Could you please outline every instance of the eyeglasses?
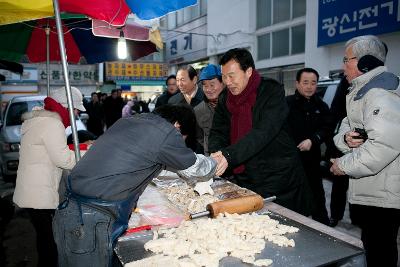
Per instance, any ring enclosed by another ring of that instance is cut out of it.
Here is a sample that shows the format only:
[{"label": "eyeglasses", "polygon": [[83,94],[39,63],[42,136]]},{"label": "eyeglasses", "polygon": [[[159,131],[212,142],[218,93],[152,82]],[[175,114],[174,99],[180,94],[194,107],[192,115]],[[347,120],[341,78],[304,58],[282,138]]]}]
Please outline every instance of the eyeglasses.
[{"label": "eyeglasses", "polygon": [[347,64],[350,60],[356,59],[358,57],[350,57],[352,58],[343,57],[343,61],[342,59],[343,63],[343,64]]}]

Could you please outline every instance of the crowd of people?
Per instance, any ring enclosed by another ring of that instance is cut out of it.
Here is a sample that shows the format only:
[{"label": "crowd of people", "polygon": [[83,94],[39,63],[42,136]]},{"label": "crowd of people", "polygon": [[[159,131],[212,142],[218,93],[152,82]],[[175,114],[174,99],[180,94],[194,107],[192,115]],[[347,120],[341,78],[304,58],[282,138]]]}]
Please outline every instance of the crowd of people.
[{"label": "crowd of people", "polygon": [[135,98],[130,100],[122,98],[122,89],[113,89],[108,97],[107,93],[91,92],[91,101],[84,101],[84,105],[88,114],[89,118],[87,122],[87,130],[97,136],[103,135],[105,129],[109,128],[119,119],[123,117],[129,117],[135,114],[150,112],[147,102]]},{"label": "crowd of people", "polygon": [[[67,127],[66,102],[59,94],[51,93],[46,101],[44,111],[34,111],[27,116],[22,128],[21,155],[14,201],[20,207],[29,209],[38,235],[39,262],[50,261],[57,266],[112,266],[115,259],[112,249],[117,239],[125,230],[131,212],[147,184],[164,168],[176,171],[182,178],[194,181],[219,176],[265,197],[276,196],[276,203],[333,228],[343,217],[347,195],[353,222],[360,227],[368,266],[396,266],[398,258],[397,237],[400,221],[400,95],[399,78],[388,71],[384,64],[388,51],[386,45],[373,35],[352,38],[345,45],[343,63],[344,77],[329,108],[316,93],[319,74],[317,70],[307,67],[297,71],[294,95],[286,96],[283,86],[275,80],[263,77],[257,72],[251,52],[242,48],[231,49],[222,56],[218,65],[210,64],[198,73],[191,65],[182,66],[166,80],[166,91],[158,98],[154,112],[135,101],[124,102],[117,89],[107,97],[93,93],[90,102],[83,106],[81,94],[75,93],[74,106],[79,110],[87,109],[89,117],[87,128],[98,138],[80,161],[76,164],[72,152],[68,150],[62,130]],[[326,157],[331,161],[330,174],[333,184],[330,218],[326,207],[321,168],[321,146],[324,142],[327,146]],[[60,204],[58,192],[62,169],[72,169],[66,181],[65,198]],[[53,250],[44,250],[43,244],[53,241]]]}]

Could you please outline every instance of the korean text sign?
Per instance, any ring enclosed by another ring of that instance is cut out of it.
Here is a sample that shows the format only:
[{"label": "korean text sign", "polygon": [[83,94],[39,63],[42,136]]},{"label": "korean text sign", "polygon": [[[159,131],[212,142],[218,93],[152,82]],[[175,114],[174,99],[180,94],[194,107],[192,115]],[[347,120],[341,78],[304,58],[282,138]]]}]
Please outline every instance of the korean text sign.
[{"label": "korean text sign", "polygon": [[371,34],[374,35],[398,31],[400,30],[400,0],[356,0],[352,1],[344,0],[319,0],[318,36],[318,46],[321,46],[334,43],[346,41],[356,36]]},{"label": "korean text sign", "polygon": [[106,62],[106,80],[164,80],[167,75],[167,67],[165,64],[157,63],[143,63],[121,62]]}]

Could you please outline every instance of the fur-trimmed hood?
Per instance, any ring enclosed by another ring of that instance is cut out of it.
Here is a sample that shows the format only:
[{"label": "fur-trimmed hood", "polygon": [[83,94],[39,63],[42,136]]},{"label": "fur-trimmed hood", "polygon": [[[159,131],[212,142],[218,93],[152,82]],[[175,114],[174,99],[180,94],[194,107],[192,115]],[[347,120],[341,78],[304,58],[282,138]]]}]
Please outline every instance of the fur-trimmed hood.
[{"label": "fur-trimmed hood", "polygon": [[61,123],[62,123],[61,117],[60,117],[58,113],[42,109],[38,110],[33,110],[29,112],[24,113],[21,117],[23,122],[21,129],[21,134],[23,134],[36,124],[39,121],[50,119],[55,119]]},{"label": "fur-trimmed hood", "polygon": [[29,112],[25,112],[21,117],[23,122],[24,121],[37,117],[50,117],[58,119],[61,121],[61,119],[58,113],[42,109],[36,109],[38,110],[33,110]]}]

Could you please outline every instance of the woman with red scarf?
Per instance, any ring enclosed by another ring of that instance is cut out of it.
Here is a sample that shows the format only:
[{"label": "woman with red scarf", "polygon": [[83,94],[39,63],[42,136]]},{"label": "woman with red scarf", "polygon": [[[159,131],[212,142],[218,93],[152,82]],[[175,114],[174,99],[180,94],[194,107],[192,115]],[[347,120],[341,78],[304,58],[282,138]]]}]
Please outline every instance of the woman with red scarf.
[{"label": "woman with red scarf", "polygon": [[216,108],[209,139],[209,150],[214,153],[210,155],[219,162],[216,175],[232,176],[233,181],[240,186],[247,188],[265,197],[276,195],[277,198],[275,202],[287,208],[307,216],[310,214],[310,201],[309,189],[296,146],[289,134],[287,121],[288,109],[285,99],[283,87],[277,81],[270,79],[263,79],[255,69],[254,61],[249,51],[241,48],[235,48],[226,52],[220,60],[222,67],[222,77],[227,89],[221,94]]},{"label": "woman with red scarf", "polygon": [[[74,152],[68,148],[65,130],[70,124],[70,120],[67,108],[66,92],[64,88],[60,88],[51,91],[49,97],[45,98],[44,103],[44,109],[41,107],[36,107],[30,112],[24,113],[22,116],[23,123],[21,129],[21,143],[19,165],[17,173],[16,186],[13,198],[14,203],[27,210],[37,234],[38,266],[57,266],[57,251],[52,232],[52,220],[55,210],[59,203],[59,196],[58,191],[63,169],[71,169],[75,164],[75,159]],[[85,110],[82,104],[82,96],[80,92],[77,88],[71,87],[74,107],[83,111]]]}]

